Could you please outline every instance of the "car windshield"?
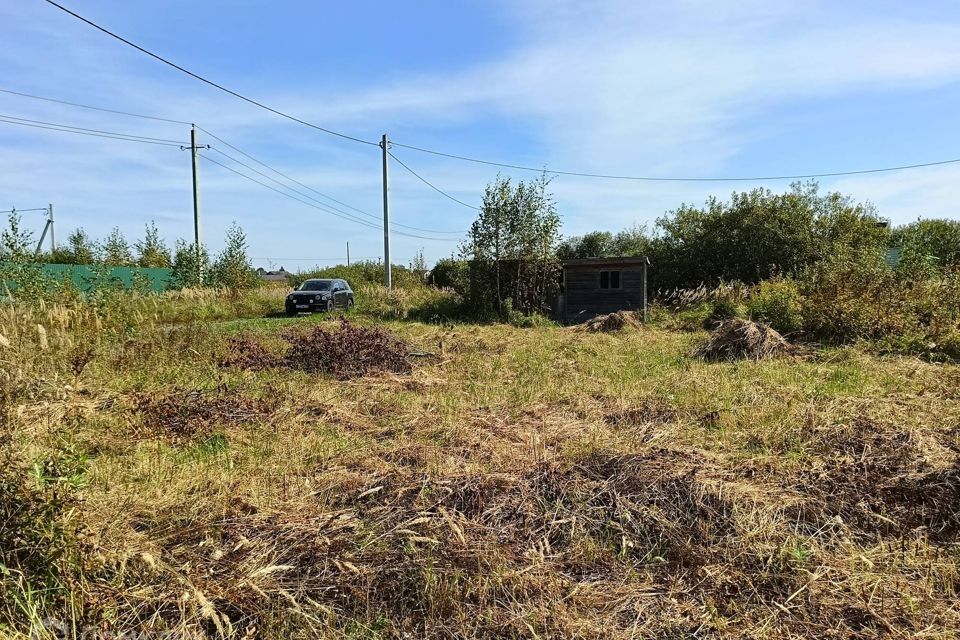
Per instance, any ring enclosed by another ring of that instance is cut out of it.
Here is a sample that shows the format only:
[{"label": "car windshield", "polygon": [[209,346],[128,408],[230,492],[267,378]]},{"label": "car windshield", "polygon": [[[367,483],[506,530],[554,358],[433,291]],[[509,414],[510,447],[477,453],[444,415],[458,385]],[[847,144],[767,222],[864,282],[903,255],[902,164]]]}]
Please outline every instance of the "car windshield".
[{"label": "car windshield", "polygon": [[332,280],[307,280],[297,289],[300,291],[327,291],[331,289],[332,285]]}]

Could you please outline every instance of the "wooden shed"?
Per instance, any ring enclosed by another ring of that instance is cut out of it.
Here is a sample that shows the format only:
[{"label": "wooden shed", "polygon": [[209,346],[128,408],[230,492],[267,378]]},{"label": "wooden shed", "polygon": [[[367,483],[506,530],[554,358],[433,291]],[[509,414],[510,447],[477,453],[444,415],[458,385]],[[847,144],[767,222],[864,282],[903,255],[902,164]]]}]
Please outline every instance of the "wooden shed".
[{"label": "wooden shed", "polygon": [[646,257],[592,258],[563,261],[563,287],[558,309],[561,321],[572,324],[582,322],[599,315],[626,310],[640,312],[645,320],[647,311],[647,269],[650,261]]}]

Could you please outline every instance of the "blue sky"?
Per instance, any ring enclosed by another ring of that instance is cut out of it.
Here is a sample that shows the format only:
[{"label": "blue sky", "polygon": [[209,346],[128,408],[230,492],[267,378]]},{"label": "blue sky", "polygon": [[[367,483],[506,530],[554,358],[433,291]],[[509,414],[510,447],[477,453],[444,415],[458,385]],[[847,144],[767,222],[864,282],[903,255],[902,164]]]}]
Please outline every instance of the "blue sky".
[{"label": "blue sky", "polygon": [[[615,0],[593,3],[558,0],[374,2],[163,0],[148,3],[95,0],[63,0],[70,8],[207,77],[306,120],[371,141],[386,133],[395,141],[478,157],[551,169],[637,175],[722,176],[814,173],[908,164],[960,157],[960,6],[953,2],[712,1],[690,0],[662,3]],[[105,36],[39,0],[21,0],[0,6],[0,88],[196,123],[309,186],[377,217],[381,206],[379,148],[351,143],[284,120],[180,74]],[[152,219],[168,240],[192,235],[189,153],[173,149],[0,124],[0,208],[30,208],[55,203],[60,238],[77,225],[102,238],[115,225],[133,240]],[[208,163],[201,163],[202,219],[205,241],[215,253],[233,220],[245,228],[256,264],[303,268],[341,258],[348,240],[354,257],[382,256],[382,232],[311,209]],[[787,184],[617,182],[561,176],[552,184],[567,235],[648,223],[680,204],[759,185],[782,190]],[[960,218],[960,164],[919,170],[821,180],[822,186],[875,202],[881,214],[900,224],[920,216]],[[188,139],[187,127],[89,111],[0,94],[0,114],[162,138]],[[466,230],[476,212],[448,201],[395,165],[391,167],[393,221],[427,229]],[[458,198],[474,205],[497,169],[394,148],[397,157]],[[430,261],[451,253],[458,243],[394,236],[393,262],[408,262],[421,247]],[[39,214],[24,214],[38,233],[43,224]],[[532,174],[502,170],[516,179]]]}]

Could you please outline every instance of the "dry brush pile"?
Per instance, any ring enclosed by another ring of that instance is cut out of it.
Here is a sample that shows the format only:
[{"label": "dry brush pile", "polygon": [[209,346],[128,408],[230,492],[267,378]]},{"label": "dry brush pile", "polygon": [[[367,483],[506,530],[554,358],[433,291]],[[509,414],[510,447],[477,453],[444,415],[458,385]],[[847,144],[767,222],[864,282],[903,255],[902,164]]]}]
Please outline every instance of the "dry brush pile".
[{"label": "dry brush pile", "polygon": [[[214,638],[659,638],[956,637],[960,616],[956,603],[960,581],[960,428],[960,375],[951,367],[855,360],[786,358],[732,365],[706,363],[690,357],[690,339],[654,329],[603,336],[551,328],[527,332],[507,327],[470,327],[450,335],[435,327],[369,327],[324,323],[275,337],[268,331],[232,337],[188,330],[145,335],[109,346],[87,363],[42,370],[73,387],[65,397],[50,384],[28,386],[3,405],[20,470],[25,460],[46,460],[40,483],[21,470],[1,477],[27,505],[17,513],[57,537],[33,534],[30,557],[3,555],[7,567],[39,560],[47,578],[32,585],[59,594],[38,609],[103,633],[150,631]],[[13,632],[31,628],[16,581],[5,579],[3,622]],[[442,355],[412,369],[406,344],[440,340]],[[863,376],[880,385],[881,368],[902,379],[888,387],[842,387]],[[224,434],[219,449],[195,447],[217,432]],[[37,512],[56,494],[57,510]],[[42,412],[32,407],[37,397],[50,404]]]},{"label": "dry brush pile", "polygon": [[341,380],[359,377],[375,372],[410,373],[409,349],[387,329],[375,326],[367,327],[356,325],[343,318],[334,330],[317,325],[305,331],[292,329],[283,332],[282,337],[287,344],[286,351],[282,355],[276,354],[256,339],[248,336],[229,339],[228,352],[220,361],[221,366],[257,370],[279,367],[293,370],[330,375]]}]

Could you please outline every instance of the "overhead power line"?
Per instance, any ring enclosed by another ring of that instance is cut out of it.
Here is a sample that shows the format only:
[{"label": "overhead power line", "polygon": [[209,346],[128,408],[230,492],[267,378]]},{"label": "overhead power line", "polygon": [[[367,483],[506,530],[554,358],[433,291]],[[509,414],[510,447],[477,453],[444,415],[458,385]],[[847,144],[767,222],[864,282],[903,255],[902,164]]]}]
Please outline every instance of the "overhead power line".
[{"label": "overhead power line", "polygon": [[200,154],[200,157],[235,174],[291,199],[295,200],[301,203],[343,219],[376,229],[376,226],[358,218],[345,216],[330,209],[300,198],[270,185],[220,162],[204,154]]},{"label": "overhead power line", "polygon": [[20,118],[0,114],[0,122],[4,123],[75,134],[149,144],[177,147],[181,147],[184,143],[176,141],[101,130],[88,129],[74,126]]},{"label": "overhead power line", "polygon": [[[257,260],[276,261],[310,262],[314,261],[319,262],[326,262],[341,261],[345,259],[344,257],[334,258],[305,258],[283,257],[259,257],[251,256],[251,259]],[[360,260],[378,260],[382,258],[381,256],[358,256],[351,259],[355,261]]]},{"label": "overhead power line", "polygon": [[[617,180],[655,182],[752,182],[836,177],[880,173],[960,163],[960,158],[937,161],[860,170],[825,172],[789,175],[779,175],[738,177],[683,177],[623,175],[564,170],[549,170],[551,174],[578,177]],[[246,96],[208,79],[168,60],[76,13],[53,0],[44,0],[49,4],[119,41],[165,64],[226,93],[287,119],[341,138],[372,146],[380,146],[376,143],[328,129],[289,114]],[[394,146],[451,159],[497,167],[542,173],[548,170],[544,167],[534,167],[488,160],[430,149],[393,141]]]},{"label": "overhead power line", "polygon": [[151,120],[189,126],[191,123],[183,121],[154,116],[88,105],[52,98],[25,93],[6,89],[0,89],[0,93],[2,93],[44,101],[109,113]]},{"label": "overhead power line", "polygon": [[[319,191],[276,169],[215,134],[207,129],[189,122],[132,112],[101,107],[6,89],[0,88],[0,92],[23,97],[103,112],[190,126],[194,126],[219,142],[287,180],[341,206],[379,221],[380,216],[359,209]],[[424,228],[398,223],[394,223],[398,226],[412,230],[430,233],[449,234],[461,234],[461,231],[448,231]],[[223,155],[255,172],[256,170],[230,156]],[[290,188],[268,176],[257,171],[261,175],[287,188]],[[345,213],[331,205],[325,205]],[[212,149],[220,153],[218,149]]]},{"label": "overhead power line", "polygon": [[616,180],[662,182],[736,182],[749,181],[754,182],[778,180],[790,180],[845,176],[889,172],[957,163],[960,163],[960,158],[923,163],[871,169],[803,174],[742,177],[677,177],[655,176],[637,176],[554,170],[492,161],[452,154],[400,143],[393,142],[394,146],[443,157],[469,162],[505,168],[559,175]]},{"label": "overhead power line", "polygon": [[449,199],[465,207],[476,210],[480,210],[480,208],[469,204],[458,199],[434,185],[419,174],[394,155],[392,152],[388,152],[391,158],[392,158],[406,170],[432,189]]},{"label": "overhead power line", "polygon": [[292,121],[341,138],[368,145],[377,146],[376,143],[328,129],[299,118],[267,105],[230,89],[191,71],[164,58],[76,13],[53,0],[46,0],[46,2],[102,32],[173,68],[213,87],[256,106]]},{"label": "overhead power line", "polygon": [[[380,216],[359,209],[325,194],[282,172],[205,129],[197,125],[197,128],[233,150],[277,175],[289,181],[334,203],[375,220],[380,220]],[[285,184],[230,156],[213,147],[213,150],[254,172],[301,195],[349,216],[353,215],[335,206],[320,202],[306,194],[301,193]],[[462,231],[448,231],[425,228],[399,223],[393,223],[397,226],[416,231],[420,231],[428,233],[451,234],[462,234]]]},{"label": "overhead power line", "polygon": [[[319,206],[312,202],[305,200],[279,189],[230,167],[204,154],[198,154],[204,159],[242,177],[279,194],[316,209],[343,219],[380,231],[381,227],[358,218],[347,217],[339,213],[333,212],[328,208]],[[432,241],[443,241],[447,242],[456,241],[456,239],[430,237],[399,231],[394,231],[398,235]]]},{"label": "overhead power line", "polygon": [[337,209],[312,197],[308,194],[301,192],[255,168],[214,147],[210,147],[210,150],[222,156],[252,172],[301,197],[306,198],[314,202],[317,207],[329,212],[338,214],[345,219],[355,221],[361,221],[368,225],[369,223],[352,214]]}]

